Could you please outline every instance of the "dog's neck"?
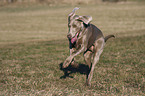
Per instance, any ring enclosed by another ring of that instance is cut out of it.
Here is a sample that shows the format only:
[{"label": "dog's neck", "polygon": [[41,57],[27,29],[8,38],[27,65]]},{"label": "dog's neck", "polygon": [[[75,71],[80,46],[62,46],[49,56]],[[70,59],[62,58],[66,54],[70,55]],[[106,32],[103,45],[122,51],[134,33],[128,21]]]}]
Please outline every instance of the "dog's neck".
[{"label": "dog's neck", "polygon": [[88,24],[83,23],[83,24],[86,29],[89,25],[90,27],[90,23]]},{"label": "dog's neck", "polygon": [[84,34],[85,30],[91,25],[89,24],[87,24],[83,23],[83,26],[79,32],[79,35],[77,35],[81,37],[81,34]]}]

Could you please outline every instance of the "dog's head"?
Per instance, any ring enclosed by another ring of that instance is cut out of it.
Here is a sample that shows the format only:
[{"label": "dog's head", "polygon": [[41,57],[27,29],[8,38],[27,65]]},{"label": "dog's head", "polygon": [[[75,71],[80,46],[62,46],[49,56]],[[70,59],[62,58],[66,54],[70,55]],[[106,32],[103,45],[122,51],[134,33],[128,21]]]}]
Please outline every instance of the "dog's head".
[{"label": "dog's head", "polygon": [[78,37],[80,32],[82,31],[86,24],[87,25],[88,25],[92,19],[92,17],[90,16],[81,16],[75,15],[75,11],[79,9],[80,8],[74,8],[72,12],[69,14],[68,19],[68,29],[69,27],[68,35],[67,36],[70,41],[71,39],[71,43],[74,43],[76,41]]}]

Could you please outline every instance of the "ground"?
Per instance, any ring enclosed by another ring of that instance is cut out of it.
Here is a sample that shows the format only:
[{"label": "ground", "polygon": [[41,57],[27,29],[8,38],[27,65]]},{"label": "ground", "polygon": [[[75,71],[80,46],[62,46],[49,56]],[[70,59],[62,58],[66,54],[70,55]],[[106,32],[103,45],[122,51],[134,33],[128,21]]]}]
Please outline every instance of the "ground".
[{"label": "ground", "polygon": [[[145,11],[145,3],[132,3],[105,3],[93,5],[79,5],[80,9],[78,10],[76,14],[81,15],[89,15],[93,17],[92,23],[101,29],[104,35],[114,34],[117,38],[108,40],[100,59],[99,63],[96,65],[92,82],[92,86],[90,87],[85,86],[86,75],[82,72],[86,69],[80,70],[69,70],[73,72],[68,77],[64,78],[64,73],[61,68],[61,64],[62,64],[69,54],[68,46],[68,42],[66,37],[68,29],[67,28],[67,17],[74,7],[65,5],[61,6],[33,5],[35,6],[18,6],[12,5],[0,7],[0,70],[0,95],[50,95],[54,96],[63,95],[61,96],[69,95],[80,96],[85,95],[89,96],[106,95],[145,95],[145,52]],[[76,59],[80,65],[84,65],[85,63],[82,55],[78,55]]]}]

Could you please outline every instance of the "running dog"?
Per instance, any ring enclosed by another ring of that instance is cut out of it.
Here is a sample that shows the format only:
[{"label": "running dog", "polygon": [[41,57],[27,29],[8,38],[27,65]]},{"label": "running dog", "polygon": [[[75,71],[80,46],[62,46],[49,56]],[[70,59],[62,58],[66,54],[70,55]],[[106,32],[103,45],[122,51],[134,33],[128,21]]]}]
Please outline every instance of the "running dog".
[{"label": "running dog", "polygon": [[102,53],[106,42],[109,38],[114,37],[116,37],[113,35],[109,35],[105,37],[103,35],[100,29],[99,29],[94,25],[90,23],[92,21],[92,17],[90,16],[81,16],[75,15],[75,11],[79,9],[80,8],[74,8],[72,12],[69,14],[68,19],[68,26],[69,30],[67,36],[67,37],[69,41],[70,55],[64,62],[62,66],[64,68],[68,67],[70,64],[74,64],[74,57],[83,52],[84,53],[84,57],[85,61],[88,65],[89,67],[89,71],[87,75],[86,84],[90,86],[91,84],[91,80],[93,76],[93,73],[95,66],[99,60],[99,58],[101,54]]}]

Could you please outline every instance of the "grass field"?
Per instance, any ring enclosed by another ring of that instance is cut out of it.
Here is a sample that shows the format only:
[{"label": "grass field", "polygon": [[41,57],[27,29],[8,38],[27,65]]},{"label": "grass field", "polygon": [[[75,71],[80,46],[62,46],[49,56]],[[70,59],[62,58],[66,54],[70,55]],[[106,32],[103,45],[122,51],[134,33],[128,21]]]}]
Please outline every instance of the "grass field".
[{"label": "grass field", "polygon": [[[23,95],[32,96],[66,96],[70,95],[79,96],[93,96],[104,95],[108,96],[123,95],[138,95],[142,96],[145,95],[145,30],[145,3],[132,3],[129,2],[125,3],[105,3],[93,5],[80,5],[81,9],[77,11],[77,15],[91,15],[93,19],[92,23],[99,27],[103,32],[105,36],[109,34],[114,34],[117,38],[108,40],[103,53],[98,64],[96,65],[92,82],[92,86],[90,87],[85,86],[86,75],[79,70],[76,70],[72,72],[68,78],[62,79],[64,73],[61,69],[60,66],[69,54],[68,46],[68,42],[66,37],[67,31],[67,16],[71,11],[75,7],[66,5],[60,6],[48,6],[40,5],[26,6],[20,5],[22,6],[11,5],[0,7],[0,95],[12,96],[14,95],[19,96]],[[81,54],[77,60],[81,65],[85,63]]]}]

